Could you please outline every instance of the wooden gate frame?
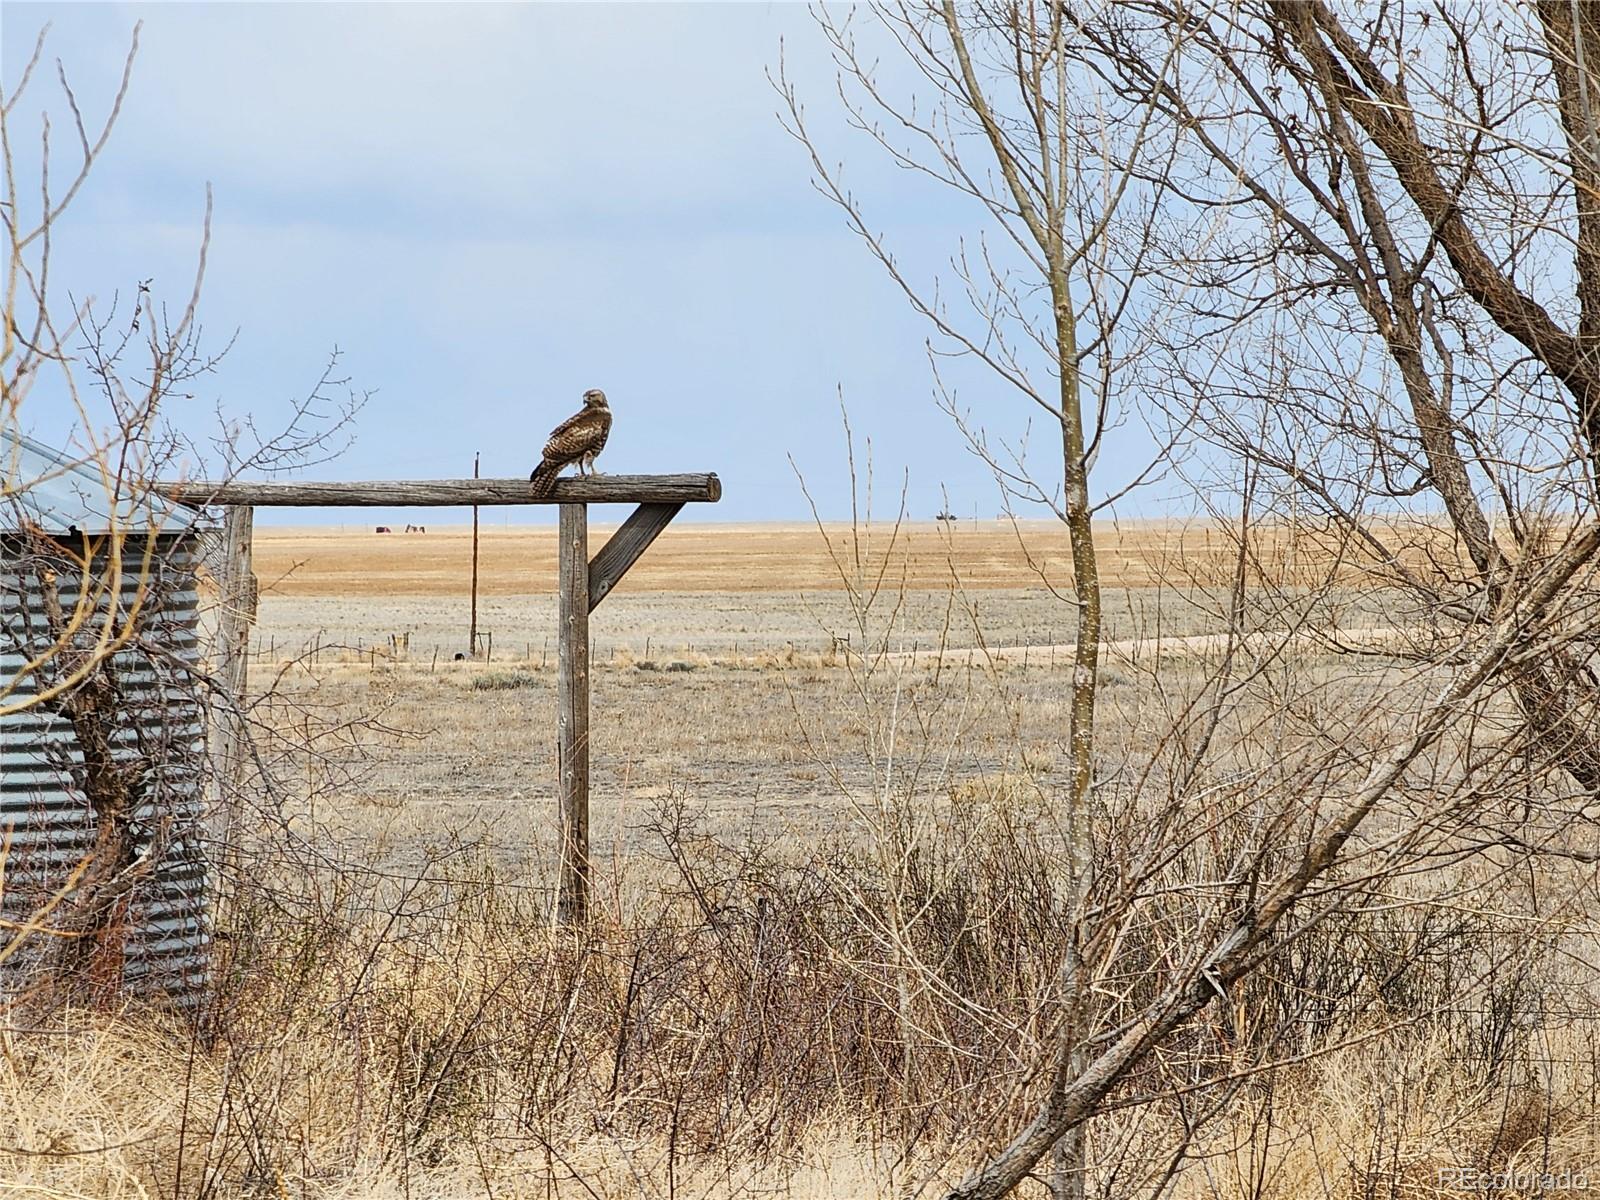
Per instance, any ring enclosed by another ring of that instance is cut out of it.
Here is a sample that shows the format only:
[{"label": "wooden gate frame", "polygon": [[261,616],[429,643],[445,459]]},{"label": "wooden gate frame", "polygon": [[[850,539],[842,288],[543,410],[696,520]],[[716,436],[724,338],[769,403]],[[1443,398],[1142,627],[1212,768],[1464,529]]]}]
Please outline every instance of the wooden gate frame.
[{"label": "wooden gate frame", "polygon": [[[590,708],[589,616],[686,503],[718,502],[722,487],[716,474],[606,475],[559,479],[549,497],[534,499],[525,480],[501,479],[320,483],[306,482],[158,483],[156,490],[187,505],[227,507],[219,583],[222,601],[218,677],[234,698],[242,695],[247,682],[248,634],[255,615],[256,583],[252,567],[253,509],[260,507],[423,507],[558,504],[558,770],[562,853],[556,915],[562,923],[579,923],[587,916],[590,881],[590,795],[589,742]],[[591,560],[588,553],[588,504],[627,503],[638,506]],[[230,713],[219,732],[218,768],[226,779],[237,778],[242,762],[242,733],[235,714]]]}]

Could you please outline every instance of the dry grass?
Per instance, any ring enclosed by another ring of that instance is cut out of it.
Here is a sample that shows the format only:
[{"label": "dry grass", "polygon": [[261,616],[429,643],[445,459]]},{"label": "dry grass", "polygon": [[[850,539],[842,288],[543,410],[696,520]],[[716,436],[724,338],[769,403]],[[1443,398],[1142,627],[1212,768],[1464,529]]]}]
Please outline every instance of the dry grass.
[{"label": "dry grass", "polygon": [[[297,892],[295,914],[238,901],[210,1038],[148,1014],[63,1013],[0,1044],[0,1194],[37,1197],[556,1198],[684,1197],[885,1200],[938,1195],[993,1131],[1015,1123],[1008,1036],[931,1006],[914,1032],[893,1020],[893,983],[828,872],[785,872],[758,857],[718,850],[660,870],[643,865],[604,879],[599,919],[584,940],[550,931],[538,893],[486,860],[453,859],[449,879],[416,886],[328,876]],[[1250,1067],[1246,1014],[1342,982],[1357,996],[1380,984],[1392,998],[1322,1036],[1327,1052],[1248,1081],[1189,1149],[1190,1165],[1169,1194],[1176,1200],[1336,1200],[1465,1197],[1483,1189],[1440,1185],[1457,1171],[1586,1172],[1600,1152],[1600,1092],[1591,1025],[1514,1028],[1532,1012],[1514,998],[1530,977],[1541,988],[1562,979],[1547,963],[1528,978],[1481,978],[1440,1003],[1400,926],[1381,916],[1345,920],[1234,999],[1232,1014],[1199,1025],[1156,1074],[1223,1091],[1230,1069]],[[1056,951],[1019,883],[1030,877],[1031,851],[991,825],[986,840],[930,866],[931,945],[979,942],[953,962],[951,980],[989,1006],[1015,1007]],[[1137,1178],[1160,1162],[1139,1155],[1176,1125],[1168,1103],[1114,1113],[1098,1125],[1091,1165],[1108,1180]],[[1033,789],[1026,775],[960,789],[963,806],[1026,814]],[[1490,936],[1466,929],[1445,944],[1464,959],[1492,950]],[[979,906],[989,919],[973,926],[954,915]],[[1494,1193],[1512,1200],[1539,1189],[1509,1186]],[[702,834],[679,828],[682,849]]]},{"label": "dry grass", "polygon": [[[1597,1151],[1592,1079],[1564,1080],[1554,1096],[1541,1089],[1490,1092],[1432,1043],[1376,1040],[1333,1055],[1272,1096],[1252,1095],[1204,1150],[1207,1167],[1186,1177],[1171,1194],[1175,1200],[1350,1200],[1371,1195],[1440,1200],[1492,1193],[1504,1200],[1594,1189]],[[409,1161],[350,1129],[351,1106],[373,1099],[347,1056],[329,1062],[325,1042],[280,1052],[274,1079],[294,1101],[274,1139],[297,1143],[296,1152],[247,1182],[212,1180],[212,1196],[302,1197],[306,1200],[412,1200],[691,1197],[701,1200],[896,1200],[934,1194],[934,1181],[955,1173],[930,1150],[901,1159],[842,1112],[775,1161],[677,1163],[669,1179],[667,1142],[590,1132],[552,1150],[536,1143],[510,1150],[465,1141],[426,1161]],[[63,1200],[121,1200],[173,1194],[202,1195],[214,1143],[205,1123],[228,1106],[226,1070],[216,1060],[195,1063],[180,1034],[145,1020],[74,1015],[76,1029],[58,1031],[47,1054],[0,1062],[0,1125],[17,1144],[45,1151],[26,1156],[0,1144],[0,1194]],[[1589,1188],[1466,1185],[1462,1170],[1585,1179]],[[186,1107],[192,1124],[186,1146],[178,1134]]]},{"label": "dry grass", "polygon": [[[1065,661],[1053,661],[1045,630],[1066,623],[1056,600],[978,532],[959,587],[933,554],[906,564],[929,588],[902,594],[895,622],[873,626],[883,666],[865,679],[860,644],[831,644],[848,611],[841,598],[801,604],[796,589],[826,586],[824,559],[757,569],[777,593],[697,591],[775,531],[683,530],[688,539],[600,611],[593,750],[598,920],[584,939],[551,931],[547,912],[554,851],[553,658],[529,646],[488,663],[334,650],[299,665],[257,663],[259,740],[285,791],[265,812],[223,910],[217,1005],[204,1033],[148,1014],[60,1013],[0,1044],[0,1193],[49,1197],[486,1197],[849,1197],[931,1197],[1024,1118],[1035,998],[1060,963],[1060,844],[1048,805],[1061,773]],[[1136,1195],[1138,1179],[1159,1168],[1194,1101],[1220,1097],[1222,1115],[1202,1124],[1171,1195],[1178,1200],[1428,1199],[1475,1193],[1440,1185],[1440,1168],[1561,1170],[1600,1161],[1596,1025],[1553,1013],[1591,991],[1580,963],[1593,936],[1581,920],[1541,926],[1537,943],[1498,910],[1518,911],[1521,872],[1450,877],[1474,910],[1377,895],[1340,909],[1181,1037],[1129,1091],[1180,1092],[1101,1118],[1091,1136],[1091,1167],[1110,1195]],[[1218,654],[1214,582],[1190,547],[1185,574],[1168,564],[1112,596],[1111,635],[1129,642],[1103,674],[1101,745],[1108,765],[1137,761]],[[257,563],[263,574],[300,552],[308,565],[263,600],[263,635],[291,642],[319,614],[371,631],[454,596],[460,535],[264,535]],[[1278,751],[1247,732],[1272,717],[1282,736],[1314,743],[1372,692],[1408,686],[1382,666],[1296,641],[1228,718],[1240,745],[1217,769]],[[1251,832],[1248,804],[1236,824],[1186,851],[1128,933],[1128,962],[1158,958],[1192,915],[1182,894],[1229,869]],[[913,840],[899,885],[921,921],[911,936],[941,979],[909,1017],[879,940],[885,889],[872,853],[888,827]],[[988,634],[993,622],[1028,654],[928,656],[915,643]],[[1585,911],[1582,874],[1540,867],[1540,911]],[[1355,593],[1329,601],[1352,629],[1396,619],[1390,596]],[[523,577],[495,602],[542,621],[555,606]],[[1154,635],[1192,639],[1179,654],[1144,653]],[[499,546],[534,556],[541,532]],[[1107,811],[1107,827],[1137,824],[1141,813]],[[336,596],[345,569],[363,585]]]}]

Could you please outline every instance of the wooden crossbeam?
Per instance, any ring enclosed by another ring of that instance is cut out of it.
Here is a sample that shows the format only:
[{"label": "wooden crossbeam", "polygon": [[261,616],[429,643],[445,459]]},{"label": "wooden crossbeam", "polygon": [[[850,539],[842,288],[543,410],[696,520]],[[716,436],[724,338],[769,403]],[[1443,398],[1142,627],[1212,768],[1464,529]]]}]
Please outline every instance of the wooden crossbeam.
[{"label": "wooden crossbeam", "polygon": [[535,500],[526,479],[473,479],[349,482],[167,482],[154,484],[152,491],[188,505],[244,505],[258,507],[428,507],[590,503],[669,504],[719,501],[722,487],[715,473],[651,475],[609,475],[558,478],[550,495]]},{"label": "wooden crossbeam", "polygon": [[683,507],[683,503],[646,503],[640,505],[616,531],[590,563],[588,569],[588,611],[593,611]]}]

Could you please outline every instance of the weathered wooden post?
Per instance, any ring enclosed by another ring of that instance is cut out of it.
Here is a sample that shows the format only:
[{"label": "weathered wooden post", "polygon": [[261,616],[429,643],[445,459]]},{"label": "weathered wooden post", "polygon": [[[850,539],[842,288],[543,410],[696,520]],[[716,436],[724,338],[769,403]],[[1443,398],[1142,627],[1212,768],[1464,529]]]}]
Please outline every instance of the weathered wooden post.
[{"label": "weathered wooden post", "polygon": [[569,924],[581,922],[587,914],[589,882],[589,712],[590,705],[589,570],[587,547],[587,504],[562,502],[559,513],[558,581],[558,741],[561,849],[558,919]]},{"label": "weathered wooden post", "polygon": [[[467,654],[469,659],[476,659],[479,573],[479,506],[472,505],[472,535],[469,634]],[[480,456],[475,451],[474,460],[474,480],[480,477]]]},{"label": "weathered wooden post", "polygon": [[253,507],[235,504],[226,510],[220,556],[211,564],[218,590],[219,616],[216,672],[227,707],[214,725],[216,740],[214,747],[211,828],[219,843],[227,844],[239,782],[243,775],[246,746],[243,711],[248,682],[249,638],[257,613],[257,581],[253,571]]}]

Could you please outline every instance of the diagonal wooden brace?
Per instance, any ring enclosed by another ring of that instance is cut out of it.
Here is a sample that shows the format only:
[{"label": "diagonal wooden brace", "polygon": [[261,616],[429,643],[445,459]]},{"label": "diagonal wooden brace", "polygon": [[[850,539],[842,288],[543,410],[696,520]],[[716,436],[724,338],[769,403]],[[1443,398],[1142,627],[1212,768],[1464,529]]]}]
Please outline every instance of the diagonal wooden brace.
[{"label": "diagonal wooden brace", "polygon": [[670,503],[647,502],[639,505],[588,565],[588,608],[591,613],[684,506],[682,502]]}]

